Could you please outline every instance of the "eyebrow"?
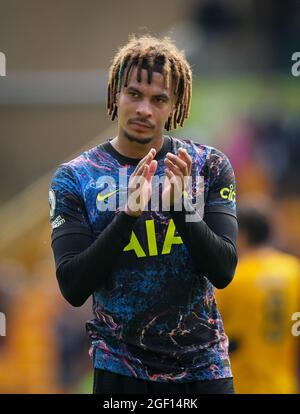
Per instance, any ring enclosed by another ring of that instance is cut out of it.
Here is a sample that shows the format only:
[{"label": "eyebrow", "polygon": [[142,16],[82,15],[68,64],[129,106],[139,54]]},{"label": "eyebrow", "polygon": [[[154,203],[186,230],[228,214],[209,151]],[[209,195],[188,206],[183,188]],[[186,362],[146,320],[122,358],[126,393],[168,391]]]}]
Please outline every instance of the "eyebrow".
[{"label": "eyebrow", "polygon": [[[159,97],[161,98],[170,99],[170,96],[166,93],[163,92],[155,95],[152,95],[157,98]],[[126,86],[126,91],[131,91],[136,92],[140,94],[142,94],[142,92],[137,88],[132,86],[128,86],[127,88]]]}]

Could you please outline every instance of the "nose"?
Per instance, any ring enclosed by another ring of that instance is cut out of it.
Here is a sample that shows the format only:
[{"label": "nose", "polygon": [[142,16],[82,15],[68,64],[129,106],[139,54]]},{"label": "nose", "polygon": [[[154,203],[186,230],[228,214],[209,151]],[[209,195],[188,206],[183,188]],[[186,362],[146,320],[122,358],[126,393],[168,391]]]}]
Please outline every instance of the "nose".
[{"label": "nose", "polygon": [[138,104],[136,111],[137,115],[141,116],[142,117],[148,118],[152,116],[152,112],[151,103],[146,99],[142,99]]}]

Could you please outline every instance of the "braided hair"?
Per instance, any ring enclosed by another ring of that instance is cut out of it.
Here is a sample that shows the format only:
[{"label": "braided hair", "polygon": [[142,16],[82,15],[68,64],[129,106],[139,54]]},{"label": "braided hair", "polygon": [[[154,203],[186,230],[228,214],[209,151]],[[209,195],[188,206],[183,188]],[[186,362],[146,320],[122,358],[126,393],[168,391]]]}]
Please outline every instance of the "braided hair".
[{"label": "braided hair", "polygon": [[185,120],[189,117],[192,89],[192,74],[190,66],[186,59],[183,51],[179,51],[171,39],[167,37],[159,39],[149,35],[145,35],[138,38],[133,34],[126,45],[120,48],[114,58],[109,71],[109,79],[107,89],[107,111],[112,121],[117,115],[116,94],[121,91],[121,87],[127,87],[133,67],[137,67],[137,81],[141,83],[141,73],[142,69],[146,69],[148,74],[147,79],[149,85],[152,81],[152,72],[158,72],[163,75],[164,83],[164,87],[168,89],[171,77],[174,87],[174,93],[176,100],[173,111],[165,123],[165,130],[176,129],[179,124],[182,128]]}]

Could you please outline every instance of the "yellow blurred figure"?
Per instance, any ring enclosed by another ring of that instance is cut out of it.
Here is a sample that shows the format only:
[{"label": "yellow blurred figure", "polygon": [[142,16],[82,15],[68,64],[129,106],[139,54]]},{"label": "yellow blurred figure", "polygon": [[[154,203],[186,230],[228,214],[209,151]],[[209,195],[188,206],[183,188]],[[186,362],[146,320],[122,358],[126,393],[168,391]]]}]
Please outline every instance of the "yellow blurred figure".
[{"label": "yellow blurred figure", "polygon": [[300,341],[300,337],[295,335],[296,330],[291,328],[296,322],[292,320],[293,313],[300,312],[300,271],[299,260],[292,256],[267,245],[271,234],[271,227],[268,217],[264,212],[250,206],[246,207],[241,207],[238,214],[239,228],[239,253],[240,257],[234,281],[223,291],[217,292],[217,300],[219,308],[230,343],[230,355],[236,390],[237,393],[297,393],[299,389],[298,384],[298,376]]}]

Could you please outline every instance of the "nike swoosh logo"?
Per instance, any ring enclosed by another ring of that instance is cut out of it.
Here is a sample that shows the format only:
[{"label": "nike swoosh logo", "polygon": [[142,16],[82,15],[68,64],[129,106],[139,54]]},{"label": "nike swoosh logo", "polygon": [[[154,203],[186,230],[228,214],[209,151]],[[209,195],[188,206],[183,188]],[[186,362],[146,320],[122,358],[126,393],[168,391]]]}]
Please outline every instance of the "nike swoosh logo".
[{"label": "nike swoosh logo", "polygon": [[102,195],[99,193],[97,196],[97,201],[102,201],[106,199],[115,194],[118,190],[115,190],[106,194]]}]

